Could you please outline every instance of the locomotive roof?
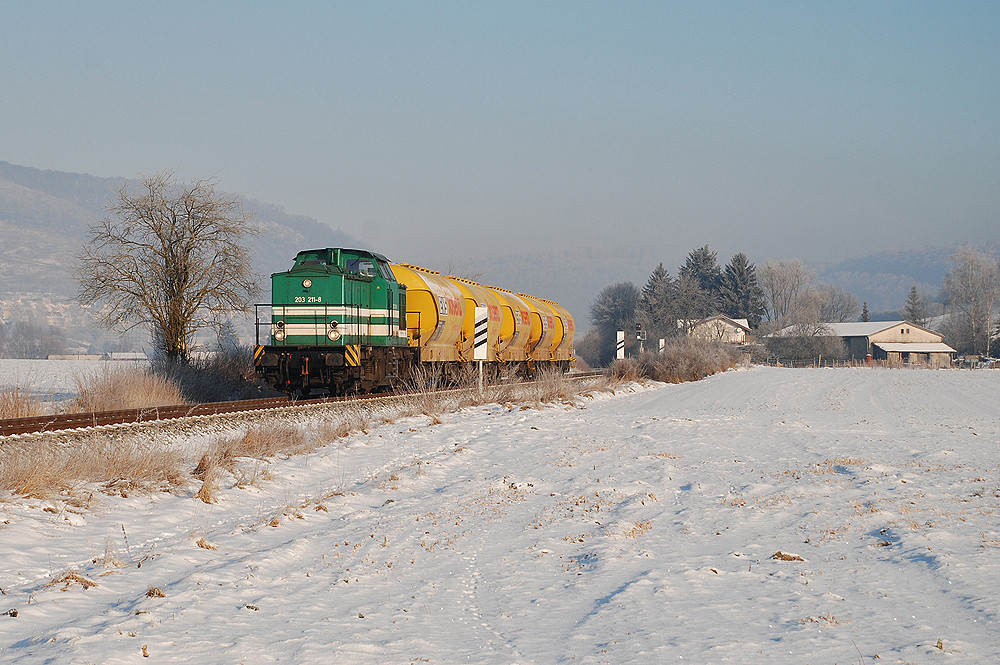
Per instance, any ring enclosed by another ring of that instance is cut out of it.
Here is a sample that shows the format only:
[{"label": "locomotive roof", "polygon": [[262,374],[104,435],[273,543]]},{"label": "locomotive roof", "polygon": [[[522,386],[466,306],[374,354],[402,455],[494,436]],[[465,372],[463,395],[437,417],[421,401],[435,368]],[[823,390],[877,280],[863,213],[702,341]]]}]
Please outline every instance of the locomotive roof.
[{"label": "locomotive roof", "polygon": [[326,248],[320,248],[304,250],[299,251],[296,256],[306,253],[321,253],[335,251],[354,253],[363,256],[367,255],[389,263],[389,259],[383,255],[365,249],[345,248],[328,247]]}]

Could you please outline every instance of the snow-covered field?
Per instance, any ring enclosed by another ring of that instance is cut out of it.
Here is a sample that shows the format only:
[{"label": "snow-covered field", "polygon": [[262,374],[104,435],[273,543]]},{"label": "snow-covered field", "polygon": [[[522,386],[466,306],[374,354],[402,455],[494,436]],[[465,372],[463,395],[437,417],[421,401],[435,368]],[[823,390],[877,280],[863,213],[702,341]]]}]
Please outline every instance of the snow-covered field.
[{"label": "snow-covered field", "polygon": [[653,385],[540,410],[501,405],[471,408],[460,413],[403,420],[267,466],[271,478],[247,489],[225,489],[216,505],[199,502],[193,480],[185,494],[98,498],[89,510],[41,500],[0,502],[0,611],[16,610],[17,616],[0,615],[1,663],[559,663],[989,663],[1000,657],[1000,372],[752,368],[682,385]]},{"label": "snow-covered field", "polygon": [[[0,359],[0,391],[7,391],[17,389],[25,390],[42,402],[53,404],[75,397],[78,389],[78,380],[106,371],[110,366],[107,361],[85,360],[38,360]],[[113,365],[117,366],[121,363],[116,361]],[[133,361],[125,361],[132,365]]]}]

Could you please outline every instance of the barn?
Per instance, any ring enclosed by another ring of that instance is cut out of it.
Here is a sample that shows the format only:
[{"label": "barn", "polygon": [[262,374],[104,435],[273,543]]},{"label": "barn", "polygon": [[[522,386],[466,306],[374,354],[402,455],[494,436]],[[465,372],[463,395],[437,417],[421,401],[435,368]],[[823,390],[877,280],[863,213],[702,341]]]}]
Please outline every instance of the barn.
[{"label": "barn", "polygon": [[849,357],[853,359],[866,359],[869,355],[874,360],[887,361],[892,364],[928,366],[929,367],[950,367],[957,351],[944,343],[941,335],[906,321],[878,321],[869,322],[829,323],[825,325],[832,335],[842,338],[848,350]]}]

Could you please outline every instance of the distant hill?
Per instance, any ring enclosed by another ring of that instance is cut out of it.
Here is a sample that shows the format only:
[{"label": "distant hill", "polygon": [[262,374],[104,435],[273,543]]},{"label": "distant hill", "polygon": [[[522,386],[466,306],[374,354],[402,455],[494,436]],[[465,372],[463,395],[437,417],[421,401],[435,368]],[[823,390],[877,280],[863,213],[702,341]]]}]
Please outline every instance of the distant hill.
[{"label": "distant hill", "polygon": [[[105,178],[24,167],[0,161],[0,232],[6,240],[0,250],[0,291],[19,293],[45,292],[70,297],[76,290],[69,277],[72,258],[79,249],[89,226],[104,216],[106,207],[125,178]],[[361,242],[312,218],[287,213],[282,207],[244,198],[246,205],[265,231],[249,243],[256,254],[255,268],[265,276],[288,267],[298,250],[316,246],[364,246]]]},{"label": "distant hill", "polygon": [[[888,312],[902,309],[910,290],[914,285],[931,299],[939,299],[944,276],[949,268],[948,259],[957,249],[957,245],[909,250],[890,250],[844,260],[826,267],[818,271],[817,281],[837,285],[856,295],[860,301],[867,301],[871,312]],[[991,251],[991,246],[983,246],[984,250]]]},{"label": "distant hill", "polygon": [[[85,329],[93,327],[89,316],[75,304],[76,283],[70,278],[75,255],[80,250],[89,226],[105,215],[106,207],[126,178],[106,178],[25,167],[0,161],[0,271],[0,321],[20,320],[70,331],[84,345],[99,334]],[[248,242],[255,254],[254,268],[263,276],[262,285],[266,292],[270,273],[286,270],[299,250],[312,247],[339,246],[364,247],[364,243],[309,217],[289,214],[279,206],[244,198],[244,204],[263,228],[263,233]]]}]

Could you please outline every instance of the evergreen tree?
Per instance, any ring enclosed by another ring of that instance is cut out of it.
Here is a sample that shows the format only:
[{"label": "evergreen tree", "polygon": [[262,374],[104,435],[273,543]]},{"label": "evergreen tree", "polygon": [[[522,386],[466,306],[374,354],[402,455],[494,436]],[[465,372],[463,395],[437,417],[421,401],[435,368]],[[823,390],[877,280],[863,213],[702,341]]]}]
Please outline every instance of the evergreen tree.
[{"label": "evergreen tree", "polygon": [[755,265],[750,262],[746,254],[740,252],[733,256],[720,277],[719,308],[723,314],[732,318],[747,319],[751,328],[758,328],[765,313],[764,293],[758,283]]},{"label": "evergreen tree", "polygon": [[679,271],[679,276],[687,275],[695,278],[700,286],[705,292],[713,297],[717,296],[721,282],[722,272],[718,264],[717,253],[710,250],[708,244],[704,246],[693,250],[688,255],[684,264]]},{"label": "evergreen tree", "polygon": [[908,321],[920,326],[925,326],[927,322],[927,307],[925,302],[918,291],[916,285],[912,286],[904,307],[904,318]]},{"label": "evergreen tree", "polygon": [[677,331],[675,306],[676,294],[676,283],[661,262],[654,270],[642,290],[639,303],[639,317],[644,325],[651,339],[674,335]]},{"label": "evergreen tree", "polygon": [[867,303],[867,301],[864,301],[861,314],[860,321],[863,322],[870,322],[870,315]]}]

